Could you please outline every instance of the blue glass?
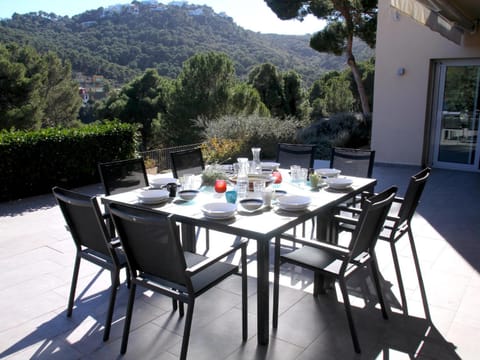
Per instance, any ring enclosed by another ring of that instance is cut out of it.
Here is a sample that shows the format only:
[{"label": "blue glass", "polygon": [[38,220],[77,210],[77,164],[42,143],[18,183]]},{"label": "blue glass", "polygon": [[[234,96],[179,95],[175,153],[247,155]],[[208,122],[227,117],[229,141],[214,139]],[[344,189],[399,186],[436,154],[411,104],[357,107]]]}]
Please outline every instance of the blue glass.
[{"label": "blue glass", "polygon": [[237,192],[234,190],[230,190],[226,192],[225,191],[225,196],[228,203],[236,203],[237,197]]}]

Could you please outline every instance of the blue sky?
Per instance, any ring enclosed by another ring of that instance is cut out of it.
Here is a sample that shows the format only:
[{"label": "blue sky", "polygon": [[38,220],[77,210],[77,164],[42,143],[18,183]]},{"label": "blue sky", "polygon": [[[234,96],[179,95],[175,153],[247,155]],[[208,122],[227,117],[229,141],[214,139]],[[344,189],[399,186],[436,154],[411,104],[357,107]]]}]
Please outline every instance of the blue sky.
[{"label": "blue sky", "polygon": [[[213,8],[217,13],[224,12],[235,20],[237,24],[246,29],[266,33],[291,34],[301,34],[314,33],[322,28],[322,22],[318,19],[312,16],[307,17],[302,23],[296,20],[284,21],[279,20],[273,12],[268,7],[263,0],[189,0],[188,2],[192,4],[207,5]],[[132,2],[127,0],[77,0],[73,1],[45,0],[0,0],[0,18],[10,18],[14,12],[21,14],[38,11],[52,12],[58,15],[65,15],[72,16],[90,10],[117,4],[127,4]],[[171,0],[161,0],[160,3],[168,4]]]}]

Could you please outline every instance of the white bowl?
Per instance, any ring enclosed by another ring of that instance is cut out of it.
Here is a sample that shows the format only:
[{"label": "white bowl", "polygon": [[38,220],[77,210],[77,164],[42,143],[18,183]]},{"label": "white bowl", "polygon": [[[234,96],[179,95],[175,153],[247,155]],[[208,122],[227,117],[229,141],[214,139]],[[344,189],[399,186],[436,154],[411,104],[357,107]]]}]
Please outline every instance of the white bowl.
[{"label": "white bowl", "polygon": [[277,199],[286,195],[288,193],[284,190],[276,189],[275,191],[274,189],[274,193],[273,197]]},{"label": "white bowl", "polygon": [[245,210],[250,211],[255,211],[259,209],[263,204],[263,200],[258,198],[244,198],[239,201],[240,204]]},{"label": "white bowl", "polygon": [[192,190],[181,190],[177,192],[177,194],[182,200],[189,201],[193,199],[198,195],[199,192],[200,191],[191,189]]},{"label": "white bowl", "polygon": [[163,186],[168,184],[169,183],[177,183],[177,179],[175,178],[161,177],[155,176],[157,177],[153,177],[149,178],[149,184],[153,187],[155,188]]},{"label": "white bowl", "polygon": [[230,203],[215,202],[213,203],[208,203],[204,205],[201,210],[206,217],[214,219],[227,219],[233,217],[237,208],[236,204]]},{"label": "white bowl", "polygon": [[339,177],[337,178],[328,178],[325,180],[329,187],[335,189],[345,189],[349,187],[353,184],[353,180],[346,178]]},{"label": "white bowl", "polygon": [[330,177],[334,177],[338,176],[341,172],[342,171],[337,169],[331,168],[323,168],[319,169],[315,169],[315,173],[321,176],[329,178]]},{"label": "white bowl", "polygon": [[309,197],[300,195],[285,195],[279,198],[278,197],[279,206],[281,209],[288,210],[302,210],[307,209],[311,202],[311,200]]},{"label": "white bowl", "polygon": [[165,201],[169,198],[169,192],[165,190],[152,189],[150,190],[141,190],[137,192],[137,197],[140,202],[148,204],[153,204]]}]

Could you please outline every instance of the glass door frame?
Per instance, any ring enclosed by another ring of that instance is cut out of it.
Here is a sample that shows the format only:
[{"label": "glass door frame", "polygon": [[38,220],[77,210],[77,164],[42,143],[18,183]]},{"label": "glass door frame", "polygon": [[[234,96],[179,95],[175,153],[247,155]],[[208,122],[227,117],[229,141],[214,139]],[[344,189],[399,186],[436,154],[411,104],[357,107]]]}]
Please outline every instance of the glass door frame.
[{"label": "glass door frame", "polygon": [[[478,136],[475,145],[475,157],[472,164],[468,164],[443,161],[438,160],[439,157],[440,145],[442,135],[443,103],[447,70],[448,67],[459,67],[476,66],[480,67],[480,59],[462,59],[460,60],[441,60],[435,62],[435,69],[433,93],[433,98],[432,117],[433,117],[432,152],[433,157],[431,160],[433,166],[439,168],[470,171],[480,171],[480,136]],[[479,114],[476,121],[480,121],[480,116]]]}]

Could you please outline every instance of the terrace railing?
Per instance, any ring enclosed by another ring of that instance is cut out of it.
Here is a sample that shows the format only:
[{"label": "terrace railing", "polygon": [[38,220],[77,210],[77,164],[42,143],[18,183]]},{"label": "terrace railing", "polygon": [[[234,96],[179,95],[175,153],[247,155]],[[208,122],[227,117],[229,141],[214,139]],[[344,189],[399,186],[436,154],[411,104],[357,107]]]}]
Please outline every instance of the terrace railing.
[{"label": "terrace railing", "polygon": [[162,171],[171,169],[171,162],[170,153],[182,150],[187,150],[202,146],[202,143],[197,143],[195,144],[191,144],[172,147],[159,149],[150,150],[148,151],[140,152],[140,156],[142,156],[147,163],[154,161],[157,168],[157,172],[162,172]]}]

